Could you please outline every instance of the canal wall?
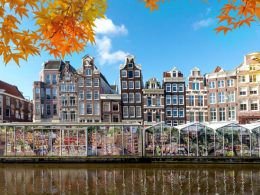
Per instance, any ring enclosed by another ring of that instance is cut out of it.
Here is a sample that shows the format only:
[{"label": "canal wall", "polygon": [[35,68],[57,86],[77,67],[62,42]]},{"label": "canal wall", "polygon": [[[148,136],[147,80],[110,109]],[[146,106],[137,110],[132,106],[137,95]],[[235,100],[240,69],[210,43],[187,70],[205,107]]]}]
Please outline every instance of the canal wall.
[{"label": "canal wall", "polygon": [[236,157],[181,157],[0,157],[0,163],[109,163],[152,163],[160,163],[183,164],[260,164],[260,159],[252,157],[242,157],[244,158]]}]

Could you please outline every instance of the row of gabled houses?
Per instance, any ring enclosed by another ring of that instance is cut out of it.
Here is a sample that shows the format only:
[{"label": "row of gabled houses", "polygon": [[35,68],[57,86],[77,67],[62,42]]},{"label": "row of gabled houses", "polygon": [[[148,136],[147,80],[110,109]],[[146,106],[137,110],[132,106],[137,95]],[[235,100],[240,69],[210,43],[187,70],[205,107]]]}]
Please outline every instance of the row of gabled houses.
[{"label": "row of gabled houses", "polygon": [[[125,61],[120,67],[120,85],[110,85],[106,78],[98,69],[95,65],[94,60],[90,55],[83,56],[81,68],[77,70],[67,61],[55,60],[51,60],[44,63],[42,71],[40,73],[40,81],[33,82],[33,104],[28,103],[28,108],[33,107],[28,112],[21,109],[15,110],[15,102],[11,103],[10,111],[13,121],[25,121],[25,117],[29,121],[33,119],[34,122],[64,122],[97,123],[101,122],[110,123],[122,122],[124,123],[137,122],[149,125],[163,122],[169,125],[174,126],[192,122],[208,122],[231,121],[243,123],[249,123],[260,119],[260,97],[259,93],[260,87],[260,53],[252,53],[245,56],[242,64],[230,71],[223,70],[221,67],[216,67],[212,73],[202,75],[199,68],[193,68],[187,79],[183,76],[182,72],[175,67],[169,71],[163,72],[163,79],[162,83],[153,77],[144,83],[141,65],[136,64],[134,56],[130,55],[126,56]],[[0,82],[0,117],[8,113],[8,108],[2,104],[8,103],[1,95],[2,87]],[[8,122],[5,116],[4,122]],[[5,93],[9,92],[6,88]],[[23,105],[23,109],[27,106]]]}]

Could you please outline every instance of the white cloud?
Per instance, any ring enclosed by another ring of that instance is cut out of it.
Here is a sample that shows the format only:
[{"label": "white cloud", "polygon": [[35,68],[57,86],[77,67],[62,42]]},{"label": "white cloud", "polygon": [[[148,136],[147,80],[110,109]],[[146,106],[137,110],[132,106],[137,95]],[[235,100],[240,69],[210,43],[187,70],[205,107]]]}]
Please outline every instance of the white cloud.
[{"label": "white cloud", "polygon": [[95,20],[95,25],[96,27],[94,29],[97,35],[108,35],[106,36],[113,35],[124,35],[128,34],[128,30],[127,29],[124,25],[120,25],[120,26],[114,24],[112,20],[108,18],[100,18]]},{"label": "white cloud", "polygon": [[192,24],[192,28],[195,30],[202,29],[200,28],[205,28],[211,25],[214,21],[212,18],[208,18],[204,19],[197,21]]},{"label": "white cloud", "polygon": [[96,43],[98,55],[98,59],[100,64],[102,65],[107,64],[112,64],[117,63],[125,59],[125,58],[128,54],[128,53],[121,50],[115,51],[116,52],[111,52],[112,46],[112,40],[106,36],[104,36],[101,38],[96,37]]}]

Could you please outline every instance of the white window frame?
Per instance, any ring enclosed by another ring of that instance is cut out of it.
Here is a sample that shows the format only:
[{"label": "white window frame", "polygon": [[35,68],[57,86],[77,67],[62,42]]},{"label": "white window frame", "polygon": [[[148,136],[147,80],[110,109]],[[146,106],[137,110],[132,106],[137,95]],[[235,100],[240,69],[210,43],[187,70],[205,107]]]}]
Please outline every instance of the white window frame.
[{"label": "white window frame", "polygon": [[[134,81],[129,81],[128,84],[128,88],[130,89],[134,89]],[[132,86],[129,85],[133,84],[132,85]]]},{"label": "white window frame", "polygon": [[122,89],[127,89],[128,88],[128,84],[127,81],[122,81]]}]

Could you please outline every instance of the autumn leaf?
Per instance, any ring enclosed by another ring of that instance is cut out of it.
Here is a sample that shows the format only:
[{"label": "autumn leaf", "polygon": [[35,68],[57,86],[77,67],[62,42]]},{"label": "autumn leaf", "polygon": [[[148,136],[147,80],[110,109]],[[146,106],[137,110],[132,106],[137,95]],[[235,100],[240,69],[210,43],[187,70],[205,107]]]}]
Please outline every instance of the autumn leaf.
[{"label": "autumn leaf", "polygon": [[223,26],[221,26],[216,28],[215,29],[217,33],[218,33],[222,31],[223,31],[225,35],[227,32],[233,30],[231,28]]}]

